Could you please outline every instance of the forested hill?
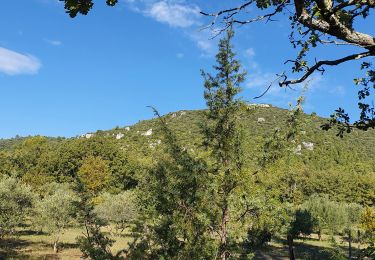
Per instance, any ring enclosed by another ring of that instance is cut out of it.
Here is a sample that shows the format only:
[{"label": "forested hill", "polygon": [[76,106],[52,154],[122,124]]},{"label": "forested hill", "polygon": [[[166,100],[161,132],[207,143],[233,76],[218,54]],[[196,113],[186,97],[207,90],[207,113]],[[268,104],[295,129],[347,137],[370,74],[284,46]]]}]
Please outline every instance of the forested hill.
[{"label": "forested hill", "polygon": [[[53,138],[39,137],[19,138],[8,140],[0,140],[0,174],[16,174],[37,188],[42,186],[44,182],[53,181],[61,182],[73,180],[85,160],[90,157],[102,160],[111,173],[111,189],[125,189],[136,185],[138,176],[147,173],[147,167],[151,166],[163,152],[163,140],[158,119],[141,121],[133,126],[121,127],[106,131],[100,131],[73,138]],[[301,192],[305,196],[314,193],[327,193],[341,200],[357,201],[362,204],[373,204],[375,197],[375,131],[355,131],[341,138],[337,137],[335,130],[323,131],[320,127],[327,120],[314,115],[305,114],[301,122],[300,143],[296,143],[294,153],[299,156],[304,165],[295,165],[295,171]],[[265,140],[271,138],[275,128],[284,129],[290,111],[270,106],[251,106],[241,114],[241,122],[245,138],[243,144],[247,167],[251,170],[256,167],[257,162],[262,155]],[[204,110],[195,111],[179,111],[163,116],[183,147],[187,149],[192,154],[198,156],[201,142],[200,125],[202,123]],[[286,177],[276,170],[272,175],[275,179]]]}]

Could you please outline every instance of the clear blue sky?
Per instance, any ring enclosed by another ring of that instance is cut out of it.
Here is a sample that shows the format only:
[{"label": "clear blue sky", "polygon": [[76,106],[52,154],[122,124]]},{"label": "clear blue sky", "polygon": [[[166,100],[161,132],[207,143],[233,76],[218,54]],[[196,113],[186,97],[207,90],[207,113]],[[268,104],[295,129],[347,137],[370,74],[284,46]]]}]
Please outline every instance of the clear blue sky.
[{"label": "clear blue sky", "polygon": [[[198,109],[204,107],[202,80],[199,69],[209,70],[214,62],[216,40],[209,40],[209,32],[198,29],[209,21],[198,14],[198,10],[213,10],[217,1],[209,0],[192,1],[174,0],[122,0],[118,6],[112,8],[104,6],[104,0],[98,1],[90,14],[72,19],[65,13],[62,4],[55,0],[24,0],[20,1],[2,1],[0,11],[0,139],[20,135],[73,136],[98,130],[133,124],[140,120],[152,117],[152,112],[146,106],[151,105],[156,107],[163,113],[184,109]],[[262,91],[275,74],[284,70],[283,61],[294,57],[295,52],[288,42],[288,23],[280,18],[280,22],[255,24],[236,28],[235,49],[249,74],[243,93],[244,98],[250,101]],[[342,106],[352,112],[356,110],[355,88],[351,79],[360,75],[358,63],[348,63],[336,70],[328,69],[324,76],[315,76],[307,93],[306,112],[314,111],[323,116],[328,116],[335,108]],[[257,103],[271,103],[277,106],[285,107],[299,95],[300,91],[283,91],[276,86]],[[336,58],[348,52],[348,48],[318,50],[312,53],[314,57]],[[375,19],[370,18],[358,28],[370,34],[375,34]]]}]

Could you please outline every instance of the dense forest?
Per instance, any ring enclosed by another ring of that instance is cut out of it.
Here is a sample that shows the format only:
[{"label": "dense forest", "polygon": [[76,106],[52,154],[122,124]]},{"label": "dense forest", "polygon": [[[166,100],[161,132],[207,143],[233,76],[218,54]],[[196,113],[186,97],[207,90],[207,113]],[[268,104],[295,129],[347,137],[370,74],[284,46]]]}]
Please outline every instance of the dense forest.
[{"label": "dense forest", "polygon": [[[26,257],[28,253],[15,251],[17,241],[25,240],[25,233],[49,236],[50,248],[58,255],[70,246],[61,238],[73,229],[80,230],[71,246],[80,249],[82,258],[98,259],[264,259],[261,254],[272,254],[272,245],[285,246],[282,256],[292,259],[370,259],[374,257],[375,227],[375,131],[354,130],[340,138],[335,128],[325,132],[322,127],[328,120],[315,115],[303,113],[303,96],[287,110],[264,104],[250,104],[241,100],[241,84],[246,76],[235,56],[230,41],[234,34],[230,29],[220,42],[214,74],[203,72],[206,110],[178,111],[161,116],[155,108],[149,108],[156,118],[131,125],[69,138],[51,138],[42,136],[20,137],[0,140],[0,256],[7,259]],[[301,239],[327,243],[326,247],[303,250]],[[121,241],[120,246],[113,248],[117,238]]]}]

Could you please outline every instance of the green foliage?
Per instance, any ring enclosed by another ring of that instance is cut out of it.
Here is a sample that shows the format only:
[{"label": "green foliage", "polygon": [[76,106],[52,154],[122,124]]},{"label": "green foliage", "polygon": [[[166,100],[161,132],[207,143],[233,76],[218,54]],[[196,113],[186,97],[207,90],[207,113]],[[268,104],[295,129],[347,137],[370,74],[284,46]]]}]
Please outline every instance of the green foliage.
[{"label": "green foliage", "polygon": [[[241,66],[239,61],[235,59],[235,54],[232,50],[233,47],[231,41],[234,34],[230,28],[226,35],[219,43],[219,51],[216,57],[217,65],[213,66],[217,73],[214,77],[210,74],[202,72],[205,90],[204,95],[208,109],[206,113],[206,120],[202,127],[204,139],[203,144],[208,151],[213,163],[210,170],[213,175],[212,182],[213,186],[211,203],[215,204],[215,214],[213,222],[214,230],[220,237],[219,248],[219,254],[221,259],[228,259],[230,255],[229,243],[233,240],[236,232],[235,223],[237,214],[233,211],[235,207],[241,205],[238,202],[241,197],[246,197],[247,187],[242,181],[246,179],[243,167],[243,146],[242,148],[243,137],[239,123],[239,112],[243,109],[244,105],[238,96],[241,90],[240,86],[245,79],[246,72],[241,71]],[[236,210],[241,212],[247,209],[236,208]]]},{"label": "green foliage", "polygon": [[113,260],[122,259],[121,257],[115,256],[111,253],[110,246],[112,246],[114,241],[110,239],[101,232],[100,228],[102,224],[95,221],[97,220],[92,220],[86,224],[86,232],[85,236],[78,237],[77,242],[81,251],[83,254],[83,258],[88,259],[109,260]]},{"label": "green foliage", "polygon": [[366,207],[363,211],[360,220],[360,225],[364,230],[369,240],[375,243],[375,209],[370,207]]},{"label": "green foliage", "polygon": [[205,200],[206,196],[208,181],[208,176],[206,170],[206,165],[203,160],[193,158],[188,152],[179,145],[174,135],[168,128],[164,121],[161,125],[165,136],[166,148],[169,155],[159,158],[157,165],[153,167],[148,175],[140,182],[139,193],[139,202],[141,207],[144,220],[138,227],[140,234],[132,247],[131,255],[141,255],[143,259],[167,258],[198,259],[207,257],[213,254],[212,241],[209,235],[208,229],[210,212]]},{"label": "green foliage", "polygon": [[13,177],[2,177],[0,180],[0,239],[6,235],[11,235],[15,233],[15,228],[19,226],[25,222],[25,218],[32,209],[35,196],[30,187],[22,183],[17,179]]},{"label": "green foliage", "polygon": [[51,193],[45,195],[45,197],[40,200],[36,202],[35,209],[35,214],[33,218],[34,224],[42,230],[52,235],[54,244],[55,251],[57,251],[57,244],[61,236],[67,228],[71,227],[74,223],[74,216],[76,212],[75,206],[79,199],[75,193],[65,184],[59,184],[53,183],[50,186]]},{"label": "green foliage", "polygon": [[308,211],[304,209],[297,209],[295,212],[295,216],[293,221],[291,223],[290,228],[288,232],[294,237],[296,237],[300,235],[301,234],[305,236],[310,235],[313,231],[314,228],[316,224],[316,220],[309,211]]},{"label": "green foliage", "polygon": [[[72,18],[76,16],[78,14],[87,15],[94,5],[93,0],[58,0],[64,2],[64,6],[66,10],[66,11]],[[109,6],[113,6],[119,1],[117,0],[106,0],[106,4]]]},{"label": "green foliage", "polygon": [[80,249],[83,254],[83,258],[104,260],[111,259],[121,259],[120,257],[112,254],[110,247],[113,245],[114,241],[107,236],[101,229],[105,224],[100,218],[98,218],[94,211],[94,203],[93,198],[94,194],[90,193],[85,185],[78,177],[75,184],[75,191],[81,199],[76,203],[77,211],[77,219],[80,224],[86,229],[83,235],[76,238],[78,245]]},{"label": "green foliage", "polygon": [[83,162],[81,166],[78,171],[78,177],[85,188],[92,196],[98,195],[108,184],[110,177],[110,172],[108,162],[104,160],[100,157],[88,156]]},{"label": "green foliage", "polygon": [[315,228],[319,235],[324,231],[325,231],[332,235],[340,233],[346,233],[351,235],[352,231],[358,230],[361,219],[362,211],[363,208],[359,205],[354,203],[347,203],[332,201],[328,196],[324,196],[314,195],[307,200],[303,205],[303,206],[317,221]]},{"label": "green foliage", "polygon": [[105,220],[109,224],[114,224],[117,232],[121,232],[131,224],[135,222],[137,218],[137,214],[138,210],[136,204],[136,200],[135,196],[134,191],[124,191],[124,192],[114,195],[107,193],[101,195],[102,202],[95,207],[94,213],[101,219]]},{"label": "green foliage", "polygon": [[343,207],[338,203],[334,201],[330,200],[328,196],[314,195],[308,199],[303,205],[317,221],[316,226],[318,233],[322,233],[324,229],[331,234],[336,234],[341,231],[345,225],[346,213]]},{"label": "green foliage", "polygon": [[[144,211],[149,220],[146,224],[150,232],[140,240],[135,249],[142,250],[142,257],[174,259],[207,259],[214,258],[216,254],[223,259],[228,259],[230,252],[230,245],[239,237],[246,234],[245,229],[241,235],[237,218],[242,214],[246,214],[246,205],[240,198],[245,198],[248,185],[242,169],[243,162],[241,144],[241,132],[238,126],[239,113],[243,106],[242,102],[236,97],[240,90],[239,85],[244,81],[244,73],[240,73],[240,65],[232,51],[231,40],[234,33],[230,30],[225,38],[220,41],[217,57],[217,65],[213,67],[217,72],[216,76],[204,73],[205,97],[208,109],[205,113],[205,123],[201,126],[202,136],[201,147],[194,147],[199,156],[194,156],[180,145],[173,131],[171,131],[164,118],[159,117],[166,147],[167,154],[159,159],[157,164],[141,184],[140,189],[141,204],[145,207]],[[148,247],[144,245],[153,245]]]}]

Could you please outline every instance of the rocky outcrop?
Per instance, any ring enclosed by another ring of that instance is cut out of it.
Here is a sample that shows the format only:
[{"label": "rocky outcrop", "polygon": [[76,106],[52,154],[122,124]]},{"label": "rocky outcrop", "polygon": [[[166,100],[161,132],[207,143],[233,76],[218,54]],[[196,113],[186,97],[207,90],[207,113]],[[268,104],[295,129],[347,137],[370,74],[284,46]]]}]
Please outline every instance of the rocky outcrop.
[{"label": "rocky outcrop", "polygon": [[115,138],[118,140],[123,138],[125,135],[123,133],[119,133],[117,134],[116,134]]},{"label": "rocky outcrop", "polygon": [[140,135],[144,136],[151,136],[153,132],[153,131],[154,130],[150,129],[145,132]]},{"label": "rocky outcrop", "polygon": [[314,150],[314,143],[310,142],[302,142],[302,146],[303,145],[305,149],[312,151]]}]

